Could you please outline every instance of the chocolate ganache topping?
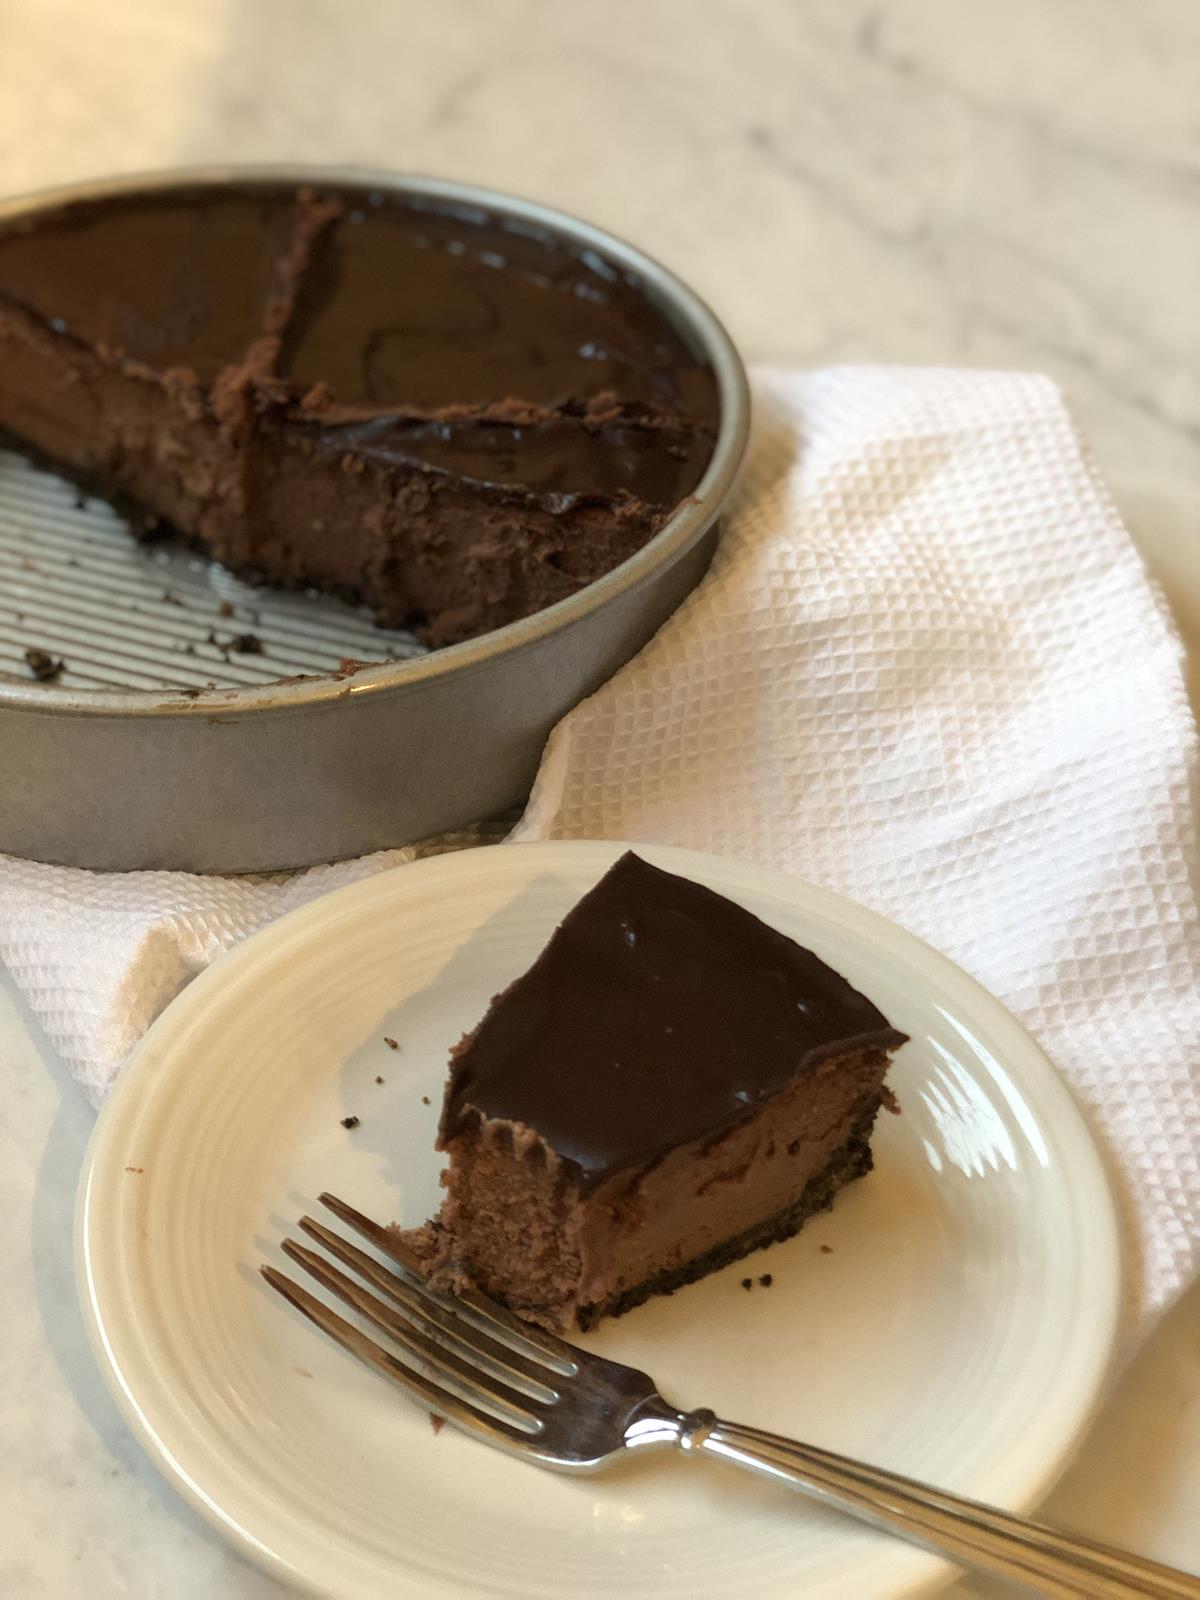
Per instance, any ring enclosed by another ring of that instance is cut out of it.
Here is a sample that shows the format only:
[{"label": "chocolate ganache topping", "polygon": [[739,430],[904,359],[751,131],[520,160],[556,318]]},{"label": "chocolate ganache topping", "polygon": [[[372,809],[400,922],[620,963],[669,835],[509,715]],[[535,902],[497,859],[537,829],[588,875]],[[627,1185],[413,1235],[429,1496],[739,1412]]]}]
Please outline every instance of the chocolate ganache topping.
[{"label": "chocolate ganache topping", "polygon": [[551,230],[482,208],[352,186],[318,193],[258,182],[238,186],[177,188],[80,202],[0,225],[0,434],[151,522],[159,519],[236,570],[277,583],[324,587],[375,606],[381,622],[409,622],[434,643],[466,636],[535,610],[590,582],[645,543],[700,480],[715,442],[718,405],[714,375],[632,277],[599,252],[577,248]]},{"label": "chocolate ganache topping", "polygon": [[453,1067],[439,1136],[443,1145],[471,1115],[526,1125],[578,1172],[580,1187],[589,1192],[611,1174],[649,1162],[668,1150],[749,1119],[778,1091],[836,1055],[863,1048],[893,1049],[905,1041],[873,1004],[820,959],[733,902],[699,884],[656,868],[629,851],[566,917],[534,965],[497,998]]}]

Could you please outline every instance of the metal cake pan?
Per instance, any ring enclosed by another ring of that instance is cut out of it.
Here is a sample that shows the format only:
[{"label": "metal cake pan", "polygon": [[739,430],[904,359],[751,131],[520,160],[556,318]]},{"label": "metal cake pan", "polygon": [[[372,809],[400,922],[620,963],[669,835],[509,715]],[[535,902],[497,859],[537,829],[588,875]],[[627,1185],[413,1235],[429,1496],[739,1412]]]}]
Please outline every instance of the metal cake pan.
[{"label": "metal cake pan", "polygon": [[[458,183],[352,168],[289,165],[169,171],[46,191],[0,205],[0,222],[75,200],[175,186],[252,184],[365,185],[398,194],[478,206],[552,230],[578,247],[594,249],[630,273],[715,373],[720,395],[719,431],[713,456],[694,494],[643,549],[590,587],[534,615],[474,640],[426,653],[389,645],[407,658],[339,673],[335,639],[346,656],[364,652],[362,617],[331,624],[317,602],[291,597],[282,633],[296,649],[320,635],[335,652],[323,675],[298,681],[246,681],[250,665],[223,655],[225,682],[181,694],[179,666],[147,669],[141,637],[166,626],[121,618],[131,584],[84,572],[91,605],[78,600],[81,563],[71,552],[71,517],[43,512],[49,479],[44,475],[7,526],[9,554],[20,548],[21,585],[10,579],[8,642],[35,629],[11,603],[18,586],[41,630],[75,626],[108,664],[93,683],[24,683],[0,661],[0,851],[48,862],[114,870],[169,868],[218,873],[296,868],[408,843],[494,815],[525,798],[551,727],[641,648],[704,574],[715,545],[718,521],[744,452],[750,416],[743,363],[719,320],[689,288],[659,264],[603,230],[539,204]],[[77,587],[37,577],[42,528],[62,560],[56,572]],[[136,548],[121,529],[117,551]],[[252,603],[269,604],[269,591],[254,592]],[[123,644],[123,630],[139,642],[133,652]]]}]

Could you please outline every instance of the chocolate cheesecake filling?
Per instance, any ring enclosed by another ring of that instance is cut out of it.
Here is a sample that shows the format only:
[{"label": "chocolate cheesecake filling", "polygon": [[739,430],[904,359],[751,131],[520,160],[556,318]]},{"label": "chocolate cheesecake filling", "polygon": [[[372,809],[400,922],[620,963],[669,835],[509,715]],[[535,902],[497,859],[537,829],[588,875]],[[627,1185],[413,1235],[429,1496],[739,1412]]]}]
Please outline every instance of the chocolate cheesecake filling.
[{"label": "chocolate cheesecake filling", "polygon": [[875,1006],[817,957],[730,900],[626,853],[568,915],[534,965],[503,992],[454,1054],[439,1130],[439,1145],[450,1157],[443,1210],[411,1240],[443,1286],[476,1285],[534,1321],[556,1328],[584,1327],[796,1230],[846,1182],[870,1169],[869,1133],[881,1101],[890,1054],[905,1041]]},{"label": "chocolate cheesecake filling", "polygon": [[469,636],[535,611],[593,581],[640,548],[698,483],[713,449],[718,413],[715,379],[634,280],[597,252],[574,249],[547,230],[477,208],[347,187],[322,195],[261,183],[238,189],[189,188],[75,203],[0,226],[0,435],[35,458],[59,468],[132,515],[135,531],[174,530],[236,571],[278,584],[324,587],[373,606],[381,623],[412,625],[433,644]]}]

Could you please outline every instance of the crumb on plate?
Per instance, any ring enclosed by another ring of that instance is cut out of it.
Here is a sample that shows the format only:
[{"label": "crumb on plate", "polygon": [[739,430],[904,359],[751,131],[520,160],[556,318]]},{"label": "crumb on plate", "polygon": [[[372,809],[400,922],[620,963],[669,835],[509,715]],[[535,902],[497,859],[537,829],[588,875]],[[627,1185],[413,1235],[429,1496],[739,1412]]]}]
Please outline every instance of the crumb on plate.
[{"label": "crumb on plate", "polygon": [[24,650],[24,659],[34,678],[42,682],[54,681],[63,671],[65,666],[64,660],[54,658],[47,652],[37,647],[29,647]]}]

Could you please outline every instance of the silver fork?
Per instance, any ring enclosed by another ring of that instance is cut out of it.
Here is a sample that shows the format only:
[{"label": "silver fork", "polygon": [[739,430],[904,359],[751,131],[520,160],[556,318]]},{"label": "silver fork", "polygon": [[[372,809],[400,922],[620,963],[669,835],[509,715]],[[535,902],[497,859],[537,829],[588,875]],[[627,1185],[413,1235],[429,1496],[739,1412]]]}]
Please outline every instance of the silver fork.
[{"label": "silver fork", "polygon": [[396,1264],[397,1272],[308,1216],[299,1227],[363,1281],[357,1281],[318,1253],[289,1238],[281,1247],[292,1260],[389,1336],[396,1350],[385,1349],[273,1266],[260,1268],[268,1283],[327,1334],[415,1396],[424,1407],[484,1442],[543,1467],[575,1473],[596,1471],[629,1451],[674,1448],[693,1456],[713,1455],[799,1489],[827,1505],[961,1564],[1062,1600],[1200,1600],[1200,1579],[1087,1539],[1032,1522],[827,1451],[717,1417],[707,1409],[681,1412],[661,1397],[652,1379],[641,1371],[592,1355],[521,1321],[481,1294],[452,1297],[430,1291],[414,1258],[391,1233],[331,1194],[319,1196],[323,1205]]}]

